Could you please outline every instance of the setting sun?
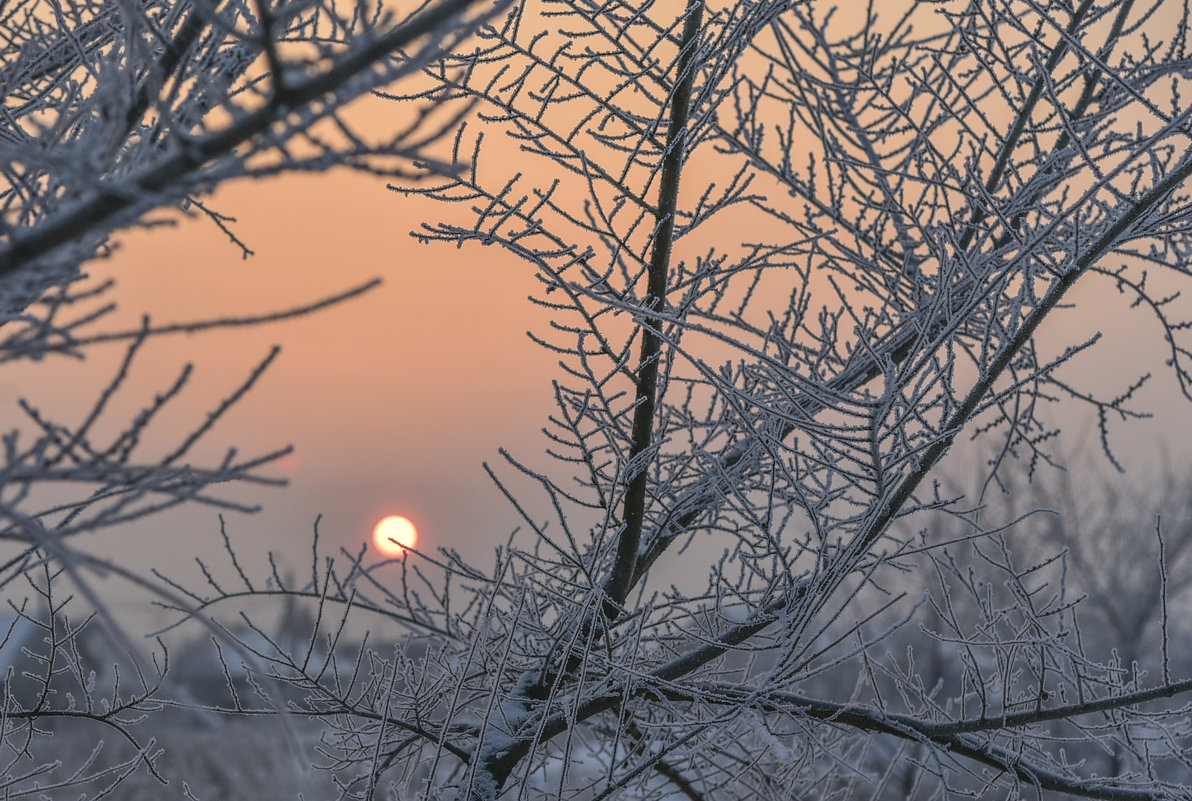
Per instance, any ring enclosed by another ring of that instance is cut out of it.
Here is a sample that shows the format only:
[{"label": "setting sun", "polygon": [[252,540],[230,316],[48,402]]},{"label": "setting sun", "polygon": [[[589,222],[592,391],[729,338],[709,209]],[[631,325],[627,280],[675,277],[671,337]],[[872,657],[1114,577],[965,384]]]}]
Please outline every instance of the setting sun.
[{"label": "setting sun", "polygon": [[373,532],[373,539],[374,547],[383,555],[387,557],[400,557],[408,549],[416,546],[418,535],[416,527],[408,518],[397,515],[390,515],[380,520],[376,525]]}]

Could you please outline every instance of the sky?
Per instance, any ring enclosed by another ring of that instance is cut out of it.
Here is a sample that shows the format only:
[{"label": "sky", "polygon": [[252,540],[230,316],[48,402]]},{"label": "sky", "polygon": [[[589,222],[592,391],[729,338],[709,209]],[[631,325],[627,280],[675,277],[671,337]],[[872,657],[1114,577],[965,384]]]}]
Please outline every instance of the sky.
[{"label": "sky", "polygon": [[[361,297],[301,319],[254,328],[157,339],[147,346],[111,423],[124,422],[188,362],[195,363],[195,378],[158,434],[162,449],[236,387],[276,343],[283,352],[261,381],[210,434],[199,453],[214,461],[231,445],[247,456],[293,445],[296,453],[270,474],[287,477],[286,489],[251,488],[228,496],[262,505],[258,515],[226,514],[227,529],[250,567],[265,572],[264,551],[273,550],[283,568],[305,576],[314,522],[320,516],[322,551],[358,550],[376,521],[386,514],[404,514],[417,522],[422,549],[453,548],[483,567],[520,522],[483,470],[482,462],[501,462],[499,447],[542,464],[541,424],[552,408],[550,381],[557,373],[556,358],[528,340],[526,329],[543,330],[548,319],[527,297],[536,287],[529,270],[493,249],[417,245],[407,233],[438,207],[388,191],[379,179],[342,172],[230,185],[207,205],[239,220],[233,226],[256,254],[246,260],[208,220],[182,220],[174,227],[122,235],[116,256],[90,266],[94,277],[116,279],[114,328],[134,327],[143,313],[160,323],[266,312],[306,303],[379,277],[382,286]],[[218,512],[192,506],[104,535],[103,544],[132,565],[195,579],[194,556],[221,563]],[[1107,340],[1077,365],[1082,378],[1108,391],[1125,383],[1126,371],[1139,365],[1138,346],[1159,338],[1116,294],[1090,290],[1082,305],[1050,325],[1057,344],[1103,329]],[[19,395],[68,420],[80,420],[124,353],[120,346],[97,348],[85,365],[59,360],[6,372],[0,403],[10,404]],[[1133,471],[1154,470],[1186,436],[1169,377],[1159,372],[1150,405],[1163,413],[1157,421],[1119,429],[1118,454]],[[1084,466],[1101,477],[1113,472],[1090,444]],[[108,587],[109,596],[123,603],[123,589]]]},{"label": "sky", "polygon": [[[319,517],[324,550],[359,550],[379,517],[406,514],[420,527],[422,548],[452,547],[483,566],[520,522],[481,467],[484,461],[501,462],[500,446],[541,463],[543,421],[553,406],[550,381],[557,373],[556,357],[532,344],[525,331],[546,329],[546,314],[526,299],[537,288],[530,269],[492,248],[418,245],[408,234],[440,207],[388,191],[382,179],[341,171],[230,184],[205,203],[238,221],[231,226],[256,254],[247,260],[209,220],[173,217],[174,226],[120,234],[115,256],[88,266],[92,276],[117,280],[112,297],[120,306],[109,327],[133,327],[144,313],[159,323],[268,312],[320,299],[377,277],[384,283],[371,293],[309,317],[255,328],[158,339],[147,346],[111,423],[123,422],[170,381],[184,363],[195,362],[196,377],[162,429],[175,437],[236,387],[275,343],[283,353],[256,388],[211,432],[201,453],[215,460],[229,445],[248,455],[293,445],[296,455],[273,473],[289,478],[289,488],[232,492],[232,497],[261,504],[258,515],[227,515],[228,532],[249,559],[273,549],[281,565],[305,572],[314,522]],[[1074,365],[1081,378],[1107,392],[1124,389],[1136,371],[1153,370],[1157,378],[1143,400],[1159,417],[1123,430],[1114,443],[1124,464],[1141,476],[1172,460],[1188,443],[1187,408],[1149,343],[1160,343],[1162,335],[1104,283],[1074,292],[1080,309],[1059,314],[1042,332],[1054,351],[1100,329],[1107,334],[1103,345]],[[195,576],[192,557],[217,558],[220,540],[216,511],[193,507],[137,524],[105,541],[133,565]],[[86,364],[55,360],[6,371],[0,382],[0,404],[9,409],[18,396],[68,420],[79,420],[115,369],[121,347],[98,348]],[[1112,469],[1095,455],[1084,467],[1103,476]],[[1084,425],[1074,433],[1095,435]]]},{"label": "sky", "polygon": [[[118,309],[105,328],[134,328],[145,313],[157,324],[273,311],[317,300],[379,277],[380,288],[309,317],[254,328],[161,338],[147,344],[110,419],[112,432],[169,383],[187,361],[196,365],[191,384],[149,444],[164,449],[238,386],[276,343],[283,351],[256,387],[211,431],[198,453],[215,462],[230,445],[246,456],[293,445],[296,454],[268,472],[288,478],[290,487],[228,494],[263,506],[257,515],[227,514],[227,530],[248,555],[276,550],[280,563],[306,574],[314,522],[319,515],[323,550],[358,550],[382,515],[403,514],[415,520],[425,547],[449,546],[484,564],[518,523],[481,467],[484,460],[500,460],[498,445],[518,451],[541,450],[539,429],[550,406],[550,383],[556,358],[537,349],[524,334],[545,319],[526,299],[535,281],[491,249],[420,246],[409,237],[428,209],[388,189],[380,179],[339,172],[230,185],[207,202],[208,207],[238,219],[234,230],[256,253],[247,260],[209,220],[183,218],[175,227],[121,234],[116,255],[88,267],[95,279],[115,278]],[[101,346],[82,364],[61,359],[5,370],[0,403],[10,408],[18,396],[65,421],[80,421],[124,354],[123,346]],[[220,541],[217,511],[195,507],[140,523],[104,542],[137,565],[194,572],[193,555],[215,556]]]}]

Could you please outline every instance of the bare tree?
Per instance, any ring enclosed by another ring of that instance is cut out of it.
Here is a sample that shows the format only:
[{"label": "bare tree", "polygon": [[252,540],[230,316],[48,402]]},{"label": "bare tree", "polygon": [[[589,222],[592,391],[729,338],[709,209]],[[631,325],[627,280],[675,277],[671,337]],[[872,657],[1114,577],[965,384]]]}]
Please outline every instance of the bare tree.
[{"label": "bare tree", "polygon": [[[303,650],[258,645],[255,658],[303,698],[293,708],[325,720],[328,755],[345,797],[588,798],[929,797],[971,794],[1186,800],[1192,771],[1185,707],[1154,705],[1192,690],[1186,659],[1161,612],[1158,675],[1143,675],[1085,650],[1063,553],[1042,558],[1016,541],[1020,518],[984,509],[986,496],[947,495],[933,478],[961,437],[997,446],[983,481],[987,490],[1049,462],[1056,416],[1084,406],[1098,418],[1105,455],[1113,463],[1111,423],[1136,416],[1134,376],[1104,400],[1075,384],[1068,364],[1094,342],[1040,343],[1036,335],[1078,282],[1107,282],[1150,313],[1181,392],[1188,398],[1187,325],[1173,300],[1189,265],[1187,9],[1130,2],[963,2],[839,10],[820,2],[659,5],[557,1],[519,4],[473,48],[450,53],[424,70],[431,84],[394,100],[479,106],[480,118],[460,124],[451,157],[465,168],[446,180],[396,188],[456,205],[463,213],[415,232],[422,240],[505,248],[536,270],[554,324],[539,341],[562,358],[546,467],[509,455],[491,473],[526,523],[486,570],[446,552],[377,565],[361,554],[314,558],[308,585],[271,583],[318,602],[317,634]],[[243,587],[189,589],[205,615],[260,587],[242,572]],[[1132,753],[1105,776],[1078,755],[1122,748]],[[354,620],[367,621],[371,640],[344,645]],[[706,582],[668,587],[666,576],[703,574]],[[252,711],[241,697],[220,710]]]},{"label": "bare tree", "polygon": [[[1160,604],[1157,675],[1146,675],[1086,650],[1065,554],[1042,557],[1019,542],[1020,517],[983,508],[987,496],[946,495],[936,478],[961,437],[996,446],[983,485],[1013,487],[1012,476],[1049,462],[1056,417],[1083,405],[1097,417],[1107,459],[1113,460],[1111,424],[1136,415],[1134,376],[1104,400],[1075,384],[1068,366],[1094,342],[1044,343],[1036,335],[1077,283],[1105,281],[1151,313],[1180,391],[1189,398],[1188,325],[1171,299],[1188,272],[1192,110],[1186,104],[1188,10],[1167,3],[977,0],[842,10],[821,2],[654,5],[547,0],[521,4],[480,28],[475,43],[418,62],[423,77],[392,94],[400,109],[419,104],[480,111],[456,127],[450,175],[396,188],[456,205],[458,215],[415,232],[423,240],[504,248],[534,268],[555,323],[539,341],[562,358],[546,466],[510,455],[490,471],[526,524],[486,569],[446,551],[378,563],[360,554],[313,555],[309,579],[254,578],[228,547],[235,588],[205,569],[206,585],[172,584],[181,619],[219,620],[245,596],[308,598],[317,614],[305,642],[227,629],[241,653],[221,655],[228,693],[205,708],[216,714],[262,715],[281,706],[322,722],[321,762],[346,798],[837,798],[1061,795],[1105,799],[1189,799],[1188,658],[1168,636],[1167,600]],[[1129,748],[1107,776],[1082,755]],[[246,695],[233,677],[240,669],[258,678]]]},{"label": "bare tree", "polygon": [[[261,470],[283,452],[244,457],[232,449],[214,465],[191,461],[195,446],[254,384],[276,355],[276,349],[189,430],[162,432],[161,417],[191,383],[192,367],[184,366],[123,425],[111,410],[113,397],[125,391],[139,351],[150,337],[261,323],[308,314],[371,289],[375,281],[301,306],[253,316],[155,325],[148,318],[134,331],[105,328],[111,286],[83,283],[83,264],[106,255],[117,231],[172,222],[179,211],[208,218],[248,255],[225,218],[205,203],[207,193],[230,180],[342,166],[390,177],[450,169],[431,152],[437,140],[455,126],[452,118],[429,119],[433,109],[411,105],[389,132],[358,132],[343,113],[349,102],[409,79],[504,6],[465,0],[422,3],[395,11],[364,3],[197,0],[193,2],[17,0],[0,6],[0,248],[0,362],[83,356],[104,343],[125,343],[126,357],[81,421],[55,421],[26,398],[6,421],[0,470],[0,535],[6,543],[0,577],[9,609],[0,631],[5,673],[0,714],[0,795],[104,797],[138,771],[164,781],[153,766],[160,748],[139,724],[147,716],[158,716],[187,693],[167,688],[165,650],[150,655],[132,642],[92,586],[98,577],[115,575],[179,602],[161,583],[108,557],[87,537],[187,502],[240,510],[252,508],[221,491],[228,484],[284,484]],[[92,648],[100,625],[109,645]]]},{"label": "bare tree", "polygon": [[[1192,509],[1184,489],[1186,477],[1164,465],[1154,476],[1127,489],[1108,479],[1093,484],[1093,492],[1078,492],[1068,472],[1054,477],[1045,492],[1037,481],[1034,487],[1014,492],[1013,501],[1050,511],[1035,516],[1020,538],[1020,550],[1045,558],[1059,552],[1067,557],[1069,591],[1083,602],[1074,610],[1080,616],[1083,652],[1115,669],[1123,682],[1140,686],[1153,676],[1168,681],[1173,660],[1186,675],[1189,655],[1179,644],[1189,641],[1190,592],[1192,585]],[[1127,741],[1089,751],[1082,756],[1103,775],[1117,775],[1126,770],[1145,770],[1145,762],[1136,744]]]},{"label": "bare tree", "polygon": [[317,2],[277,3],[268,2],[123,3],[26,0],[4,7],[0,30],[7,57],[0,84],[6,103],[2,134],[5,188],[0,245],[0,273],[5,276],[6,307],[18,309],[71,275],[79,263],[95,256],[110,231],[142,222],[147,212],[180,203],[210,215],[222,227],[223,219],[204,208],[198,197],[227,180],[294,170],[322,171],[340,165],[382,174],[404,174],[413,159],[434,170],[436,166],[426,147],[446,130],[425,120],[428,109],[414,107],[393,133],[381,140],[361,135],[340,113],[348,102],[414,74],[444,49],[466,39],[477,24],[501,8],[501,2],[474,13],[475,0],[423,4],[402,18],[379,6]]}]

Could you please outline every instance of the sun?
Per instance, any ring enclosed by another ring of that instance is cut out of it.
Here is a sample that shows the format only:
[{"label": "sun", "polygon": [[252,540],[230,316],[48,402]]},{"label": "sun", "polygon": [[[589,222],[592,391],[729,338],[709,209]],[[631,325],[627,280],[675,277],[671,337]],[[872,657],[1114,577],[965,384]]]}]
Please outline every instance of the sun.
[{"label": "sun", "polygon": [[384,556],[396,558],[401,556],[409,548],[415,547],[418,539],[418,533],[416,527],[408,518],[398,515],[391,515],[383,518],[376,525],[373,532],[373,543],[378,552]]}]

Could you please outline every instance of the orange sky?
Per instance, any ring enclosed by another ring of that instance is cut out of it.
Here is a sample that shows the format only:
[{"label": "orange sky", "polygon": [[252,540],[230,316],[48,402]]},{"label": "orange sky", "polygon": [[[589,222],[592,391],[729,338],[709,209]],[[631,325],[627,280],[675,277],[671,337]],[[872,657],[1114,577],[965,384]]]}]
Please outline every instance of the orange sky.
[{"label": "orange sky", "polygon": [[[110,262],[93,264],[92,274],[115,276],[124,327],[147,311],[158,323],[267,311],[311,301],[379,275],[385,284],[368,296],[304,319],[254,329],[157,340],[145,349],[125,410],[134,412],[188,360],[195,360],[198,373],[170,425],[174,431],[201,416],[236,385],[275,342],[285,350],[265,379],[208,438],[208,456],[228,444],[253,454],[293,443],[300,454],[290,489],[253,491],[265,511],[254,517],[229,517],[232,535],[252,553],[275,548],[284,564],[305,571],[311,524],[321,512],[326,545],[359,548],[376,520],[388,513],[404,513],[420,524],[423,548],[453,547],[482,562],[519,522],[480,468],[482,460],[499,461],[498,445],[545,467],[539,430],[550,408],[556,356],[541,351],[524,336],[527,329],[544,330],[546,315],[525,300],[536,287],[529,268],[492,249],[416,245],[407,232],[440,208],[387,191],[381,179],[342,172],[230,185],[208,205],[241,220],[236,229],[257,255],[246,261],[207,220],[186,221],[177,228],[121,236],[122,249]],[[1090,380],[1109,391],[1124,389],[1124,367],[1135,364],[1139,342],[1160,342],[1160,333],[1109,290],[1080,288],[1076,296],[1094,299],[1079,312],[1060,315],[1043,333],[1063,345],[1098,327],[1108,331],[1107,347],[1080,361]],[[4,371],[0,403],[19,395],[77,421],[109,376],[121,350],[108,346],[84,366],[59,361]],[[143,564],[180,568],[196,553],[212,555],[219,543],[215,512],[201,508],[137,525],[123,537]],[[1165,416],[1147,426],[1136,426],[1116,442],[1128,464],[1140,467],[1158,463],[1160,443],[1176,450],[1185,439],[1187,407],[1179,405],[1156,357],[1156,403]]]},{"label": "orange sky", "polygon": [[[231,186],[209,205],[240,219],[238,230],[257,254],[246,261],[205,220],[187,221],[177,229],[123,236],[120,254],[91,272],[116,276],[121,322],[130,326],[146,311],[159,323],[267,311],[312,300],[379,276],[385,283],[371,294],[303,319],[252,329],[159,339],[146,348],[126,398],[124,421],[189,360],[196,362],[196,378],[164,428],[176,436],[237,385],[276,342],[284,351],[264,380],[206,440],[208,457],[231,444],[244,453],[260,453],[293,443],[300,458],[286,490],[257,489],[236,496],[264,504],[259,516],[228,516],[230,531],[250,557],[274,549],[281,564],[305,575],[313,520],[321,513],[324,547],[357,549],[380,516],[404,513],[420,524],[422,548],[452,547],[483,564],[519,522],[481,469],[482,460],[499,462],[499,445],[546,467],[539,428],[551,408],[550,385],[557,358],[541,351],[524,336],[528,327],[543,331],[546,316],[525,299],[535,287],[527,269],[492,249],[417,245],[407,234],[428,206],[387,191],[379,180],[339,173]],[[1098,301],[1057,319],[1052,327],[1066,344],[1080,331],[1107,330],[1106,347],[1081,359],[1087,378],[1107,391],[1119,387],[1141,341],[1157,342],[1157,334],[1114,293],[1089,289]],[[211,557],[219,551],[217,512],[200,507],[148,520],[104,541],[140,564],[194,575],[193,555]],[[77,421],[107,378],[122,350],[108,345],[83,366],[62,361],[8,371],[0,393],[25,395],[41,407]],[[1160,463],[1164,444],[1177,455],[1187,409],[1173,400],[1167,375],[1157,374],[1167,415],[1151,425],[1135,425],[1115,442],[1128,464],[1143,468]]]},{"label": "orange sky", "polygon": [[[515,269],[493,249],[418,246],[406,233],[419,222],[414,202],[387,190],[381,180],[345,173],[231,185],[207,205],[242,220],[236,229],[257,254],[246,261],[207,220],[184,221],[178,228],[120,236],[121,250],[110,262],[93,264],[91,274],[115,276],[120,311],[110,328],[127,328],[148,312],[157,323],[269,311],[317,299],[379,276],[385,283],[367,295],[306,318],[257,328],[158,339],[146,347],[114,422],[122,422],[169,382],[186,360],[197,364],[191,386],[158,433],[177,437],[241,381],[276,342],[284,351],[256,389],[209,435],[204,452],[209,458],[231,444],[245,454],[263,453],[293,443],[299,456],[288,490],[253,489],[249,496],[265,505],[262,515],[229,519],[233,534],[257,553],[271,547],[301,570],[309,557],[311,524],[322,512],[324,543],[356,549],[382,515],[401,511],[421,525],[423,546],[450,545],[482,559],[516,524],[480,466],[502,444],[528,456],[539,450],[538,431],[550,400],[549,380],[556,358],[537,350],[524,334],[544,319],[525,299],[535,286],[527,271]],[[80,419],[124,352],[120,346],[102,346],[85,365],[58,360],[7,371],[0,393],[7,402],[19,395],[71,422]],[[136,525],[126,538],[147,561],[161,567],[160,554],[210,554],[219,540],[216,512],[201,508]]]}]

